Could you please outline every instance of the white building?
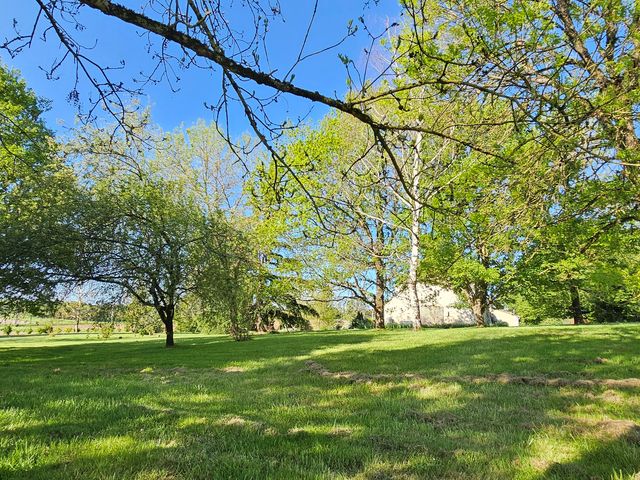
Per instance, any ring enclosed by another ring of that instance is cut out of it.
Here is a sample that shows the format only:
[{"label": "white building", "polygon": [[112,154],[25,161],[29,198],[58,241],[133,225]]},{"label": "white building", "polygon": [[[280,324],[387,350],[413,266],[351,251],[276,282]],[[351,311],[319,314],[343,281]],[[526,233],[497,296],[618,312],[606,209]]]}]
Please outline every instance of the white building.
[{"label": "white building", "polygon": [[[452,290],[437,286],[421,284],[417,285],[420,306],[421,322],[423,326],[448,325],[467,325],[471,326],[476,324],[475,318],[471,309],[467,307]],[[410,314],[410,304],[408,290],[403,289],[388,301],[385,306],[385,324],[390,325],[413,326]],[[504,323],[510,326],[519,326],[519,317],[505,310],[491,309],[492,318],[494,322]]]}]

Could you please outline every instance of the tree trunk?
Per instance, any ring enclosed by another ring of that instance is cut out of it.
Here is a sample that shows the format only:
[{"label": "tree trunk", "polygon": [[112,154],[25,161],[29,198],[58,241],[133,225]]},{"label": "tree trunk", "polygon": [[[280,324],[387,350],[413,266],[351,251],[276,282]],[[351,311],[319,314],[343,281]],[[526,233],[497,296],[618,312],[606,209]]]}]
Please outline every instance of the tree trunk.
[{"label": "tree trunk", "polygon": [[577,285],[571,282],[570,287],[571,305],[571,311],[574,321],[574,325],[580,325],[585,323],[582,308],[579,291]]},{"label": "tree trunk", "polygon": [[384,297],[386,285],[385,270],[384,262],[382,258],[384,243],[384,227],[382,222],[376,222],[376,250],[374,258],[375,282],[376,288],[374,302],[374,324],[375,328],[385,328],[385,324],[384,311],[385,301]]},{"label": "tree trunk", "polygon": [[487,326],[487,307],[485,303],[479,298],[475,298],[472,303],[472,310],[475,318],[476,326],[481,327]]},{"label": "tree trunk", "polygon": [[422,133],[418,132],[416,135],[416,141],[413,161],[412,184],[411,215],[411,221],[410,238],[411,248],[408,281],[408,286],[410,314],[414,330],[421,329],[421,318],[419,297],[417,289],[417,274],[419,259],[419,237],[421,205],[418,199],[419,194],[420,172],[420,153],[422,141]]},{"label": "tree trunk", "polygon": [[[636,131],[636,123],[634,120],[633,105],[628,102],[624,102],[625,104],[619,114],[617,125],[618,148],[618,156],[623,163],[622,170],[624,176],[631,179],[636,184],[638,180],[638,168],[632,165],[636,162],[640,149],[640,140]],[[640,46],[636,44],[636,49]]]},{"label": "tree trunk", "polygon": [[489,308],[487,296],[487,286],[483,283],[474,285],[467,290],[467,297],[470,304],[476,322],[476,326],[481,327],[488,326]]},{"label": "tree trunk", "polygon": [[173,323],[175,310],[175,306],[171,305],[163,306],[157,305],[156,309],[165,327],[166,338],[165,347],[173,347],[175,343],[174,342],[174,325]]},{"label": "tree trunk", "polygon": [[165,324],[166,337],[166,341],[165,346],[168,347],[174,347],[174,330],[173,320],[174,314],[173,307],[171,307],[171,311],[167,313],[167,318]]},{"label": "tree trunk", "polygon": [[376,271],[376,291],[374,301],[374,324],[375,328],[385,328],[384,309],[384,278],[380,278],[380,273]]},{"label": "tree trunk", "polygon": [[417,235],[412,229],[411,236],[411,253],[409,270],[408,283],[409,302],[410,310],[410,316],[414,329],[421,329],[421,317],[419,297],[417,287],[417,274],[418,254],[419,244],[417,239]]}]

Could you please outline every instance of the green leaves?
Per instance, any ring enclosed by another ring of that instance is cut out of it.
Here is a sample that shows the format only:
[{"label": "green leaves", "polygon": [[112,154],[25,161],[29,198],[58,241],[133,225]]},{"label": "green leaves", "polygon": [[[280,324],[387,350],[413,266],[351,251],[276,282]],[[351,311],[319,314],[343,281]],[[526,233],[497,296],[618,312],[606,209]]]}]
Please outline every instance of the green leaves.
[{"label": "green leaves", "polygon": [[0,63],[0,291],[0,308],[17,304],[37,306],[51,300],[55,284],[53,272],[45,267],[62,265],[70,253],[68,249],[68,212],[74,200],[74,189],[72,172],[56,154],[55,144],[41,117],[47,103],[39,99],[20,78],[17,72],[9,70]]}]

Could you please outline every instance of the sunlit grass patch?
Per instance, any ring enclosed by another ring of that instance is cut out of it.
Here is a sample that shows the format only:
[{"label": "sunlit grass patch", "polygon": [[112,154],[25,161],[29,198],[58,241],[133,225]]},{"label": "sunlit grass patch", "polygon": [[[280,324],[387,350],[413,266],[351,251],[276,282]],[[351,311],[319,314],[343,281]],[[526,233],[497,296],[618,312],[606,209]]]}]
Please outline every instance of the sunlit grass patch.
[{"label": "sunlit grass patch", "polygon": [[[640,419],[640,391],[630,388],[542,386],[485,381],[480,383],[464,379],[500,374],[583,379],[640,377],[640,325],[580,328],[462,329],[457,330],[328,332],[256,337],[240,344],[219,336],[180,336],[175,349],[164,350],[161,339],[124,338],[105,341],[70,337],[16,339],[0,342],[0,478],[45,479],[92,478],[176,479],[221,478],[416,478],[536,479],[595,478],[631,479],[640,469],[640,437],[636,435]],[[337,378],[319,375],[305,367],[312,360],[332,372],[350,372],[357,376]]]}]

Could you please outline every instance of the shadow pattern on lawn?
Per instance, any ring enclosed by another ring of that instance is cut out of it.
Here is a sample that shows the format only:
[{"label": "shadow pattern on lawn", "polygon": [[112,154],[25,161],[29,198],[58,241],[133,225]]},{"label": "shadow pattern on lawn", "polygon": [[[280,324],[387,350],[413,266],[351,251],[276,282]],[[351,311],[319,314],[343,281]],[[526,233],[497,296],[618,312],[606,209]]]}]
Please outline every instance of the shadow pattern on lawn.
[{"label": "shadow pattern on lawn", "polygon": [[[631,361],[622,372],[615,358],[630,358],[639,343],[632,330],[603,345],[603,339],[581,336],[524,334],[494,338],[475,336],[445,343],[426,341],[410,348],[384,350],[384,344],[412,336],[411,332],[356,332],[265,336],[239,344],[220,338],[185,338],[176,350],[159,350],[157,342],[114,343],[2,350],[0,362],[0,478],[136,478],[140,479],[199,478],[494,478],[612,478],[631,478],[640,468],[640,442],[633,427],[640,419],[636,392],[613,392],[600,388],[588,389],[536,387],[527,385],[473,384],[404,379],[365,384],[319,377],[304,370],[304,361],[312,358],[335,369],[376,373],[417,372],[426,376],[562,372],[575,378],[636,376],[638,365]],[[604,428],[599,419],[628,420],[627,429]],[[593,364],[595,356],[612,359],[607,363]],[[434,332],[419,332],[428,341]]]}]

